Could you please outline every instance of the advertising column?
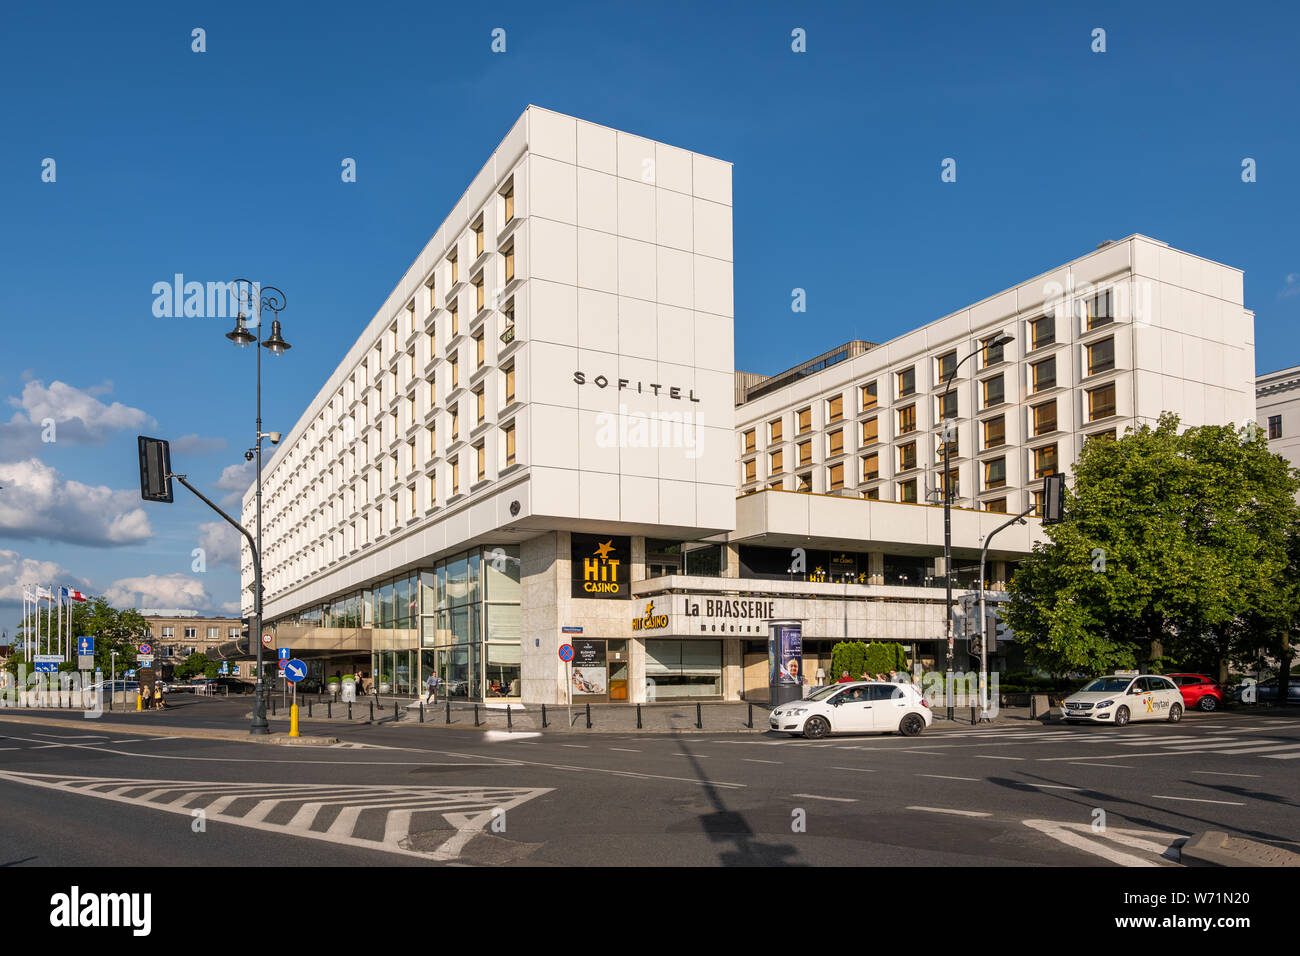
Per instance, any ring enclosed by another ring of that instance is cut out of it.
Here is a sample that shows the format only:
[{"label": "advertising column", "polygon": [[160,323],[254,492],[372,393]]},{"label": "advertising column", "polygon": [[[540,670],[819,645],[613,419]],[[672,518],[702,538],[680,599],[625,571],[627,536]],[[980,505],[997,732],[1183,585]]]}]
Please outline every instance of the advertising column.
[{"label": "advertising column", "polygon": [[774,620],[769,622],[769,707],[775,707],[786,702],[800,699],[803,695],[801,620]]}]

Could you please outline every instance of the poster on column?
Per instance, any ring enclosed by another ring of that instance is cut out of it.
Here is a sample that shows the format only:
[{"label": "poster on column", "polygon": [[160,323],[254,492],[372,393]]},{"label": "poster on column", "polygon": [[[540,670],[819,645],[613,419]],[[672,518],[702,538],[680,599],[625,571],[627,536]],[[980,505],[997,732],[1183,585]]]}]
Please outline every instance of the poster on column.
[{"label": "poster on column", "polygon": [[573,645],[572,676],[573,692],[574,696],[603,696],[607,694],[607,674],[606,645],[604,640],[574,640]]},{"label": "poster on column", "polygon": [[802,655],[801,622],[773,622],[770,627],[769,640],[770,684],[791,685],[798,686],[803,683],[802,670]]}]

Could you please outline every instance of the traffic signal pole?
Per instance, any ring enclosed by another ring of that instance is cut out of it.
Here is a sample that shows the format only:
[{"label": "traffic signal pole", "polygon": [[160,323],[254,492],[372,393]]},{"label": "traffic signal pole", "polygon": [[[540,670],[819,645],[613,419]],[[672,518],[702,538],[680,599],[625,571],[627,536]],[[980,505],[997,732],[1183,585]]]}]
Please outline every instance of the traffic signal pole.
[{"label": "traffic signal pole", "polygon": [[987,628],[987,615],[985,599],[985,569],[988,550],[993,537],[1002,530],[1016,524],[1026,524],[1025,518],[1035,510],[1036,506],[1031,507],[995,528],[985,539],[981,552],[979,571],[979,603],[981,651],[980,658],[979,692],[980,696],[980,723],[989,721],[988,673],[989,647]]}]

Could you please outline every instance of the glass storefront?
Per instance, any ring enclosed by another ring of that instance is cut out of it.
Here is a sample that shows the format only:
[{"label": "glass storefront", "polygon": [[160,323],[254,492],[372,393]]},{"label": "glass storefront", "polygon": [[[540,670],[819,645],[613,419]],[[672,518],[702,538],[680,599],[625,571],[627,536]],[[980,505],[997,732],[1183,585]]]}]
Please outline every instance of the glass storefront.
[{"label": "glass storefront", "polygon": [[698,640],[646,639],[645,647],[646,700],[650,701],[691,697],[722,697],[722,642],[718,640]]}]

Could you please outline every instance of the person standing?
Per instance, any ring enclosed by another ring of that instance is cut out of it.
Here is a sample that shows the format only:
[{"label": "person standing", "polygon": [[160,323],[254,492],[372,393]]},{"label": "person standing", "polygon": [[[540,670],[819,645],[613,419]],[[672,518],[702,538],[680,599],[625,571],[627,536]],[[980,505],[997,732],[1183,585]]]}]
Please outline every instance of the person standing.
[{"label": "person standing", "polygon": [[847,683],[852,681],[848,670],[843,670],[841,676],[836,683]]},{"label": "person standing", "polygon": [[143,684],[140,688],[141,709],[146,710],[150,709],[152,705],[151,698],[151,685],[147,684]]},{"label": "person standing", "polygon": [[430,702],[435,705],[438,703],[437,695],[438,693],[439,679],[436,672],[431,672],[426,682],[427,692],[426,702]]}]

